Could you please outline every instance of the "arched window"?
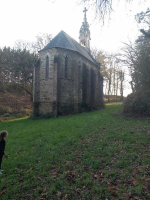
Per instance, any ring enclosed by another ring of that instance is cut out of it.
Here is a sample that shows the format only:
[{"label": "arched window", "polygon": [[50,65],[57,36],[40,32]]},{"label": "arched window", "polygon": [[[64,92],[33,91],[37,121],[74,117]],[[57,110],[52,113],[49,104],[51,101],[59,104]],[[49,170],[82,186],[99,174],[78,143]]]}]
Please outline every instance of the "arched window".
[{"label": "arched window", "polygon": [[81,60],[79,60],[78,65],[79,66],[81,66]]},{"label": "arched window", "polygon": [[49,78],[49,57],[47,55],[46,60],[46,78]]},{"label": "arched window", "polygon": [[65,59],[65,78],[68,78],[68,56],[66,56]]}]

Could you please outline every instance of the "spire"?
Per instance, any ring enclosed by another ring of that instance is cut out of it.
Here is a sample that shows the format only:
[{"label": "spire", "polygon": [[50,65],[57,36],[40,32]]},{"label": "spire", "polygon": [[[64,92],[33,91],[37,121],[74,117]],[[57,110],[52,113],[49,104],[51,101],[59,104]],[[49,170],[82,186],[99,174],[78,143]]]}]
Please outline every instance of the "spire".
[{"label": "spire", "polygon": [[90,50],[90,39],[91,41],[90,34],[89,25],[87,21],[86,14],[86,13],[88,10],[87,11],[86,6],[83,12],[84,12],[84,22],[83,20],[82,25],[80,29],[79,36],[79,41],[82,46],[86,47],[86,49]]}]

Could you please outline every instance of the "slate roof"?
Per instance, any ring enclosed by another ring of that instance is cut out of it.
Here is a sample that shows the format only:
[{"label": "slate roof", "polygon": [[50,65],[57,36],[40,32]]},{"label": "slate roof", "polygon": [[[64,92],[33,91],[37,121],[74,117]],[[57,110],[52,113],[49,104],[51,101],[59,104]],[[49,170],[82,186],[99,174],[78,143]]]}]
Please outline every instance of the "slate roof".
[{"label": "slate roof", "polygon": [[92,56],[92,55],[87,52],[84,47],[83,47],[76,41],[72,38],[66,33],[63,31],[61,31],[55,36],[56,37],[52,39],[41,51],[54,48],[61,48],[70,50],[75,51],[82,55],[92,62],[98,66],[100,65]]}]

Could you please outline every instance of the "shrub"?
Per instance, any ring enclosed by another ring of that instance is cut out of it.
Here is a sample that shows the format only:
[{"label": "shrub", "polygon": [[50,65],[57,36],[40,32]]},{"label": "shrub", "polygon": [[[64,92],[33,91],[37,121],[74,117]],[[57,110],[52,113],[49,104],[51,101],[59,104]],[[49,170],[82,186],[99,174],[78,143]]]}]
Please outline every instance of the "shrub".
[{"label": "shrub", "polygon": [[2,106],[1,108],[0,106],[0,115],[6,114],[7,113],[11,113],[12,112],[12,108],[6,106]]},{"label": "shrub", "polygon": [[13,109],[9,107],[1,107],[0,110],[0,122],[12,119],[26,117],[26,116],[30,116],[32,114],[32,110],[30,109],[20,109],[22,110]]},{"label": "shrub", "polygon": [[144,90],[140,90],[127,96],[127,97],[124,102],[122,108],[122,114],[126,116],[133,117],[131,116],[140,117],[145,117],[149,116],[150,118],[150,90],[146,90],[142,89]]},{"label": "shrub", "polygon": [[6,91],[13,94],[18,93],[21,95],[25,94],[24,93],[24,91],[20,85],[21,84],[15,83],[8,83],[6,87]]}]

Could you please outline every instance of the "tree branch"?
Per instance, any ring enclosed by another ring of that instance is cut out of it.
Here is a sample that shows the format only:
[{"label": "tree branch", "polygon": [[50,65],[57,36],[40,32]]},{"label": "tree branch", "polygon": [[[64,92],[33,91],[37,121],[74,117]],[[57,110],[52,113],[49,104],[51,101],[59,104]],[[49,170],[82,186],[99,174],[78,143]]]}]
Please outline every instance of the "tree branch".
[{"label": "tree branch", "polygon": [[144,29],[140,29],[140,32],[144,34],[144,36],[150,39],[150,33],[146,32]]}]

